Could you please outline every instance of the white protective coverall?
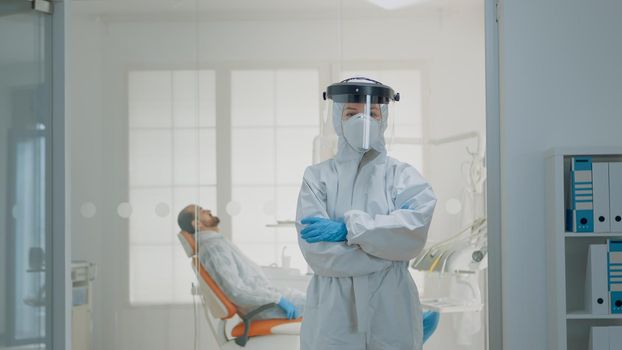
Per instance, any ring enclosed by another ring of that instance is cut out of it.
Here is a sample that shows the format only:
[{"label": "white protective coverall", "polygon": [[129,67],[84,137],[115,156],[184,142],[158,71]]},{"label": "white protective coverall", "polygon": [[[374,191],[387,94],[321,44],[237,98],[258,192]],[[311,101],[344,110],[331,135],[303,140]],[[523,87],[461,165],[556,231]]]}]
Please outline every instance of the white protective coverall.
[{"label": "white protective coverall", "polygon": [[[305,171],[299,197],[296,217],[299,244],[306,260],[315,273],[308,288],[301,334],[301,350],[395,349],[404,350],[422,349],[422,313],[417,288],[407,269],[408,264],[424,247],[436,200],[431,187],[414,167],[387,156],[383,134],[387,127],[387,107],[383,105],[381,135],[365,155],[351,147],[343,137],[341,118],[343,104],[335,103],[333,107],[333,124],[338,137],[338,152],[334,158],[308,167]],[[299,236],[303,226],[299,221],[305,217],[344,218],[347,228],[346,242],[328,242],[308,243]]]},{"label": "white protective coverall", "polygon": [[[305,294],[299,291],[287,288],[275,288],[267,278],[259,266],[258,266],[246,256],[232,243],[221,234],[213,231],[199,231],[198,252],[201,263],[223,292],[240,310],[244,315],[267,303],[278,303],[282,296],[292,302],[302,315],[304,311]],[[280,307],[276,306],[270,309],[262,311],[255,319],[266,319],[287,318],[285,313]]]}]

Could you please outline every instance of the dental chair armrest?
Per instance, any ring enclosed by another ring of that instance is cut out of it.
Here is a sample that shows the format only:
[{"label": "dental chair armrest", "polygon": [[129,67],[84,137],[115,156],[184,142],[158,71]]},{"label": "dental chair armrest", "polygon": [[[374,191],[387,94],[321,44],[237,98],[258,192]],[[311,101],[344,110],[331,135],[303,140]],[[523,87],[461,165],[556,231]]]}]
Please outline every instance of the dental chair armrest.
[{"label": "dental chair armrest", "polygon": [[253,318],[263,311],[267,310],[274,307],[278,307],[277,303],[270,303],[261,306],[245,315],[241,316],[244,326],[244,332],[242,336],[235,339],[235,343],[240,346],[244,347],[248,341],[249,337],[248,336],[250,329],[250,323]]}]

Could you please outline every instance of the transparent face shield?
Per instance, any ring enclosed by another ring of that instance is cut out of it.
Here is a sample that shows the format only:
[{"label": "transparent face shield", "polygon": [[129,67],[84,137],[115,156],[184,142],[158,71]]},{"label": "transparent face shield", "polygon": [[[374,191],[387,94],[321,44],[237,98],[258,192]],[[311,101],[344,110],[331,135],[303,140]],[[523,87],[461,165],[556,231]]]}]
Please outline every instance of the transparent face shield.
[{"label": "transparent face shield", "polygon": [[383,115],[380,104],[373,104],[369,101],[371,96],[367,95],[365,103],[343,103],[340,107],[341,111],[340,120],[343,134],[349,144],[354,148],[358,150],[365,151],[370,149],[375,141],[379,138],[382,132],[383,120]]},{"label": "transparent face shield", "polygon": [[329,109],[332,110],[335,128],[338,135],[342,136],[351,147],[359,152],[363,152],[373,148],[379,149],[384,143],[382,135],[387,126],[388,114],[388,106],[390,102],[399,100],[399,94],[395,94],[391,88],[371,79],[357,77],[348,79],[338,83],[330,85],[324,95],[325,100],[330,104]]}]

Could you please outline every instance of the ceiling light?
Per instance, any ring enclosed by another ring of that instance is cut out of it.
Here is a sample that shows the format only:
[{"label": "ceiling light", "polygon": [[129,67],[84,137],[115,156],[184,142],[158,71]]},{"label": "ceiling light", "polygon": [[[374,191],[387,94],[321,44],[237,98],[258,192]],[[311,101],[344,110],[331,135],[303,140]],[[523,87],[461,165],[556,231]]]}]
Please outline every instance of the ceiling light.
[{"label": "ceiling light", "polygon": [[384,9],[391,10],[399,9],[424,3],[431,1],[432,0],[367,0],[370,2]]}]

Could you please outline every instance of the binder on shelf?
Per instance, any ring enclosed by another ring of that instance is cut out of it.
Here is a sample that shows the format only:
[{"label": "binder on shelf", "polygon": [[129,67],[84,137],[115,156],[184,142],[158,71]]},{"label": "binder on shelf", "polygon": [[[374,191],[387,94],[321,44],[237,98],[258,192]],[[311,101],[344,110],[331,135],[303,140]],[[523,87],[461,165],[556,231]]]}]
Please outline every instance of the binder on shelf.
[{"label": "binder on shelf", "polygon": [[622,342],[622,326],[610,326],[608,327],[591,327],[590,330],[589,346],[589,350],[611,350],[620,349]]},{"label": "binder on shelf", "polygon": [[566,230],[573,232],[594,232],[594,214],[593,191],[592,157],[588,156],[582,156],[580,157],[572,157],[571,161],[570,192],[570,206],[567,210],[566,217]]},{"label": "binder on shelf", "polygon": [[611,329],[609,329],[609,334],[610,348],[611,350],[616,349],[620,349],[621,346],[622,348],[622,326],[613,326],[611,327],[607,327]]},{"label": "binder on shelf", "polygon": [[605,162],[592,162],[592,169],[593,191],[593,206],[594,214],[593,218],[594,226],[594,232],[611,232],[610,219],[609,170],[609,163]]},{"label": "binder on shelf", "polygon": [[609,332],[608,327],[591,327],[590,330],[589,346],[589,350],[610,350],[609,339]]},{"label": "binder on shelf", "polygon": [[610,183],[609,187],[610,201],[610,213],[611,231],[616,232],[622,232],[622,162],[609,162]]},{"label": "binder on shelf", "polygon": [[609,314],[609,306],[608,283],[607,275],[608,271],[607,265],[608,247],[606,244],[600,244],[596,245],[589,245],[586,273],[585,292],[585,305],[586,311],[590,314],[600,315]]},{"label": "binder on shelf", "polygon": [[610,310],[611,314],[622,314],[622,240],[608,240],[608,286]]}]

